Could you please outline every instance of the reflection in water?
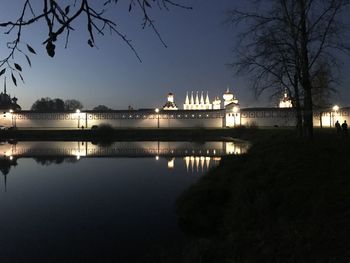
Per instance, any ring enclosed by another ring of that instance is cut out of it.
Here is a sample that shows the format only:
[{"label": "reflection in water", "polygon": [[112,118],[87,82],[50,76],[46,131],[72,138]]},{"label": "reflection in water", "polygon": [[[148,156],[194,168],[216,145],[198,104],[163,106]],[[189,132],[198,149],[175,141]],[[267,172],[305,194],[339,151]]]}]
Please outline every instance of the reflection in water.
[{"label": "reflection in water", "polygon": [[[108,146],[96,145],[90,142],[19,142],[15,144],[0,144],[0,169],[4,176],[4,186],[11,177],[11,186],[7,190],[0,184],[0,240],[1,262],[152,262],[183,262],[175,259],[177,255],[181,255],[185,238],[178,228],[174,205],[178,196],[198,179],[198,175],[214,166],[223,155],[234,153],[241,153],[247,150],[248,146],[242,143],[220,142],[205,142],[201,143],[183,142],[116,142]],[[172,260],[164,260],[165,256]]]},{"label": "reflection in water", "polygon": [[3,143],[0,146],[0,150],[2,163],[0,163],[0,169],[4,175],[9,173],[11,165],[17,165],[16,161],[10,162],[19,158],[34,158],[37,163],[44,165],[59,164],[64,162],[71,162],[78,161],[82,158],[101,157],[152,157],[156,159],[165,158],[168,160],[168,168],[173,170],[176,164],[175,157],[181,157],[185,163],[187,172],[191,173],[198,172],[205,172],[213,165],[217,165],[223,155],[242,154],[248,150],[249,144],[245,142],[226,142],[218,141],[198,143],[190,142],[151,141],[121,142],[115,142],[110,145],[106,146],[97,145],[93,143],[84,141],[71,142],[49,141],[36,141],[34,142],[19,142],[15,144]]},{"label": "reflection in water", "polygon": [[11,156],[8,158],[0,158],[0,170],[4,177],[4,191],[7,192],[7,175],[9,174],[11,166],[17,166],[17,160]]},{"label": "reflection in water", "polygon": [[199,172],[203,173],[209,170],[211,166],[217,166],[222,157],[197,156],[185,156],[183,159],[185,162],[187,173],[195,173],[195,172],[199,173]]},{"label": "reflection in water", "polygon": [[42,141],[26,142],[23,141],[15,143],[0,143],[0,170],[4,177],[4,191],[7,191],[7,175],[9,174],[11,166],[16,166],[18,158],[32,158],[39,164],[46,166],[56,164],[62,164],[63,162],[72,163],[77,162],[83,158],[110,157],[152,157],[157,161],[164,157],[167,161],[167,168],[171,170],[174,169],[178,162],[183,162],[186,168],[187,174],[202,174],[206,172],[213,166],[217,166],[222,156],[226,155],[246,153],[249,147],[248,142],[226,142],[218,141],[198,143],[199,142],[186,142],[152,141],[122,142],[115,142],[107,146],[94,144],[90,142],[82,141],[71,142],[49,141]]}]

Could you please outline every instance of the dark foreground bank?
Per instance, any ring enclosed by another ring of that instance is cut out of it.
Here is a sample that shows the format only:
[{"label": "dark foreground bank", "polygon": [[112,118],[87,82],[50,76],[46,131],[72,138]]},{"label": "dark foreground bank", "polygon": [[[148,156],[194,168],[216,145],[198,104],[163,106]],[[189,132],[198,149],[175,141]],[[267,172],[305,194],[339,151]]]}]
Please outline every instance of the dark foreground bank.
[{"label": "dark foreground bank", "polygon": [[99,140],[106,140],[110,141],[127,140],[133,141],[142,140],[159,140],[176,141],[180,140],[185,141],[200,141],[223,140],[223,141],[232,139],[233,137],[238,138],[243,134],[247,133],[250,130],[243,128],[231,129],[227,128],[215,129],[193,128],[183,129],[114,129],[108,126],[93,130],[89,129],[81,130],[76,129],[74,130],[36,130],[30,129],[0,130],[0,138],[3,139],[28,140],[63,140],[67,141],[84,140],[88,141]]},{"label": "dark foreground bank", "polygon": [[239,156],[232,156],[223,159],[219,167],[212,170],[184,193],[178,201],[177,209],[180,226],[191,239],[185,254],[188,262],[281,262],[350,262],[350,141],[348,137],[337,136],[332,130],[315,132],[315,140],[307,141],[297,138],[293,131],[256,131],[247,135],[254,144],[247,155]]}]

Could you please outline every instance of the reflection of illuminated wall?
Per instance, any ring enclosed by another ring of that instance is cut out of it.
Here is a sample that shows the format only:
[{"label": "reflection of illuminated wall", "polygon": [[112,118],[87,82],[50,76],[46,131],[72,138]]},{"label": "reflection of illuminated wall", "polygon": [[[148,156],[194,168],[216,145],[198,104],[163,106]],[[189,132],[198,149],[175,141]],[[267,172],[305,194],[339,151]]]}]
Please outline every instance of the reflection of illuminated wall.
[{"label": "reflection of illuminated wall", "polygon": [[15,144],[4,143],[0,144],[0,154],[10,160],[22,157],[70,157],[74,156],[78,160],[83,157],[155,157],[156,161],[162,158],[167,158],[167,165],[169,169],[174,169],[175,165],[175,157],[179,157],[183,158],[187,171],[192,173],[205,172],[213,165],[217,165],[222,156],[230,154],[240,154],[244,153],[248,150],[249,144],[242,142],[205,142],[201,143],[191,142],[173,142],[147,141],[115,142],[108,146],[102,146],[88,142],[83,142],[37,141],[33,142],[21,141]]},{"label": "reflection of illuminated wall", "polygon": [[234,154],[238,154],[236,155],[247,153],[249,146],[249,144],[245,143],[226,142],[225,142],[226,154],[229,155]]},{"label": "reflection of illuminated wall", "polygon": [[88,142],[80,142],[40,141],[33,142],[21,141],[16,144],[4,144],[0,145],[0,154],[7,156],[78,156],[83,157],[106,156],[162,156],[166,157],[187,156],[207,156],[212,157],[217,156],[221,156],[229,154],[238,154],[245,153],[250,145],[243,142],[218,142],[218,141],[198,143],[194,142],[139,141],[123,142],[115,142],[108,146],[102,146]]},{"label": "reflection of illuminated wall", "polygon": [[199,172],[203,173],[207,171],[212,167],[218,165],[221,159],[222,158],[218,156],[214,157],[202,156],[184,156],[183,159],[185,163],[186,169],[188,173],[199,173]]},{"label": "reflection of illuminated wall", "polygon": [[201,171],[202,172],[209,170],[211,159],[211,157],[199,156],[186,156],[182,159],[184,159],[187,172],[192,172],[192,173]]}]

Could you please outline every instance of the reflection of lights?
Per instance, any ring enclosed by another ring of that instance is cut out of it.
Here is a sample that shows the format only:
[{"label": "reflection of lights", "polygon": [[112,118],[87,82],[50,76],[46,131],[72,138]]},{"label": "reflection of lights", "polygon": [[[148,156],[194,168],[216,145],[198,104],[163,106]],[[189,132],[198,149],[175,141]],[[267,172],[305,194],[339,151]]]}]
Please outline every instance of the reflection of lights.
[{"label": "reflection of lights", "polygon": [[194,163],[195,159],[194,156],[191,156],[190,159],[191,168],[192,174],[194,171]]},{"label": "reflection of lights", "polygon": [[210,165],[211,157],[205,156],[186,156],[182,159],[184,159],[187,172],[189,172],[193,173],[201,171],[202,173],[206,171],[204,170],[209,170]]},{"label": "reflection of lights", "polygon": [[11,156],[13,155],[9,156],[9,158],[12,162],[13,159],[13,156]]},{"label": "reflection of lights", "polygon": [[203,156],[200,157],[201,165],[201,171],[203,172],[204,171],[205,157]]},{"label": "reflection of lights", "polygon": [[86,151],[84,150],[79,150],[81,151],[77,150],[72,150],[71,154],[74,156],[76,156],[78,158],[79,155],[79,160],[82,156],[86,156]]},{"label": "reflection of lights", "polygon": [[211,158],[209,157],[205,157],[206,164],[206,168],[209,169],[210,163]]},{"label": "reflection of lights", "polygon": [[200,157],[197,156],[196,158],[195,156],[196,168],[197,173],[199,170],[199,165]]},{"label": "reflection of lights", "polygon": [[174,169],[174,162],[175,158],[171,158],[173,159],[168,160],[168,169]]},{"label": "reflection of lights", "polygon": [[77,155],[76,158],[78,160],[80,160],[80,155]]},{"label": "reflection of lights", "polygon": [[230,155],[231,154],[239,155],[242,154],[246,153],[249,147],[249,145],[236,144],[233,142],[226,142],[226,154]]},{"label": "reflection of lights", "polygon": [[155,156],[155,158],[158,162],[159,159],[159,156],[157,156],[159,155]]},{"label": "reflection of lights", "polygon": [[226,154],[235,154],[235,152],[236,148],[234,143],[232,142],[227,142],[226,145]]},{"label": "reflection of lights", "polygon": [[186,166],[187,173],[189,171],[190,157],[189,156],[185,156],[184,158]]}]

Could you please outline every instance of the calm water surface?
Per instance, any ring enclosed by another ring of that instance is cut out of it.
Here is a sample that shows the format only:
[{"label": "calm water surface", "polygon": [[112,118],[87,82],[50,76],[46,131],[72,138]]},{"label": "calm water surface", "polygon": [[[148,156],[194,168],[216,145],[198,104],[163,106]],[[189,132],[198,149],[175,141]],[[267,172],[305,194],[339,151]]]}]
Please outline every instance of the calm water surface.
[{"label": "calm water surface", "polygon": [[120,142],[105,146],[98,145],[87,142],[19,142],[15,144],[3,143],[0,147],[1,154],[0,167],[3,176],[0,186],[0,262],[160,262],[164,262],[180,253],[184,238],[177,225],[175,210],[175,203],[178,196],[210,168],[216,166],[223,155],[234,153],[238,154],[246,151],[248,146],[242,143],[212,142],[201,143],[179,142]]}]

